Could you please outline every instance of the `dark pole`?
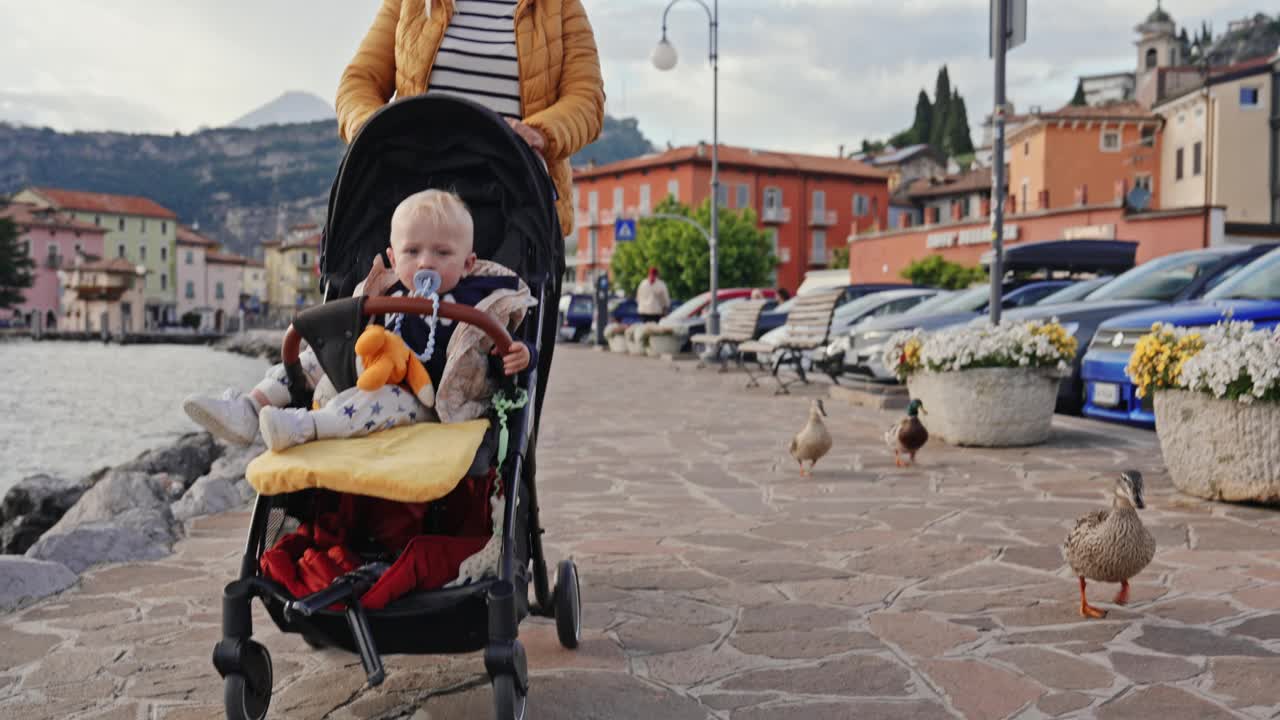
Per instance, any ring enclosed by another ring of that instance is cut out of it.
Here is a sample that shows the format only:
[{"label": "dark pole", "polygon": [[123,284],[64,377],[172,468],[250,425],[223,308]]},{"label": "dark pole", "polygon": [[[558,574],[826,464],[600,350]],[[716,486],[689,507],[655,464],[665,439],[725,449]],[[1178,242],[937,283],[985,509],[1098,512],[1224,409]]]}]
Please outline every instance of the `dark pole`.
[{"label": "dark pole", "polygon": [[994,94],[994,115],[995,133],[993,142],[992,229],[993,258],[990,266],[991,294],[989,304],[989,314],[992,325],[1000,324],[1003,268],[1002,257],[1004,203],[1007,196],[1004,161],[1005,129],[1005,59],[1007,47],[1008,5],[1009,0],[991,0],[995,6],[996,18],[994,36],[995,81]]}]

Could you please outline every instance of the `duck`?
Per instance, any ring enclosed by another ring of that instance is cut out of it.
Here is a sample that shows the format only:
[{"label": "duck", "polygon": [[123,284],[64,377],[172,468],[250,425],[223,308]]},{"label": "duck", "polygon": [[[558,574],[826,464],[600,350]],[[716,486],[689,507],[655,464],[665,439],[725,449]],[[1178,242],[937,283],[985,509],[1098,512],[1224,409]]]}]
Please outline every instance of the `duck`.
[{"label": "duck", "polygon": [[[806,424],[793,438],[790,445],[790,453],[799,463],[802,478],[811,476],[813,466],[832,448],[832,438],[822,419],[826,414],[821,399],[814,399],[811,403]],[[804,461],[809,460],[809,466],[806,471]]]},{"label": "duck", "polygon": [[1065,558],[1079,581],[1081,603],[1080,614],[1087,618],[1104,618],[1108,612],[1088,604],[1086,593],[1086,580],[1120,584],[1121,588],[1113,601],[1122,606],[1128,602],[1129,582],[1149,564],[1155,553],[1157,543],[1136,512],[1144,507],[1142,474],[1135,470],[1128,470],[1121,473],[1114,486],[1112,507],[1087,514],[1079,518],[1065,541]]},{"label": "duck", "polygon": [[[895,457],[895,466],[902,467],[914,463],[916,454],[927,442],[929,438],[929,433],[918,417],[920,412],[927,414],[922,402],[917,399],[912,399],[907,407],[906,416],[894,424],[886,431],[884,438],[889,448],[893,450]],[[904,462],[901,456],[905,452],[909,458],[909,462]]]}]

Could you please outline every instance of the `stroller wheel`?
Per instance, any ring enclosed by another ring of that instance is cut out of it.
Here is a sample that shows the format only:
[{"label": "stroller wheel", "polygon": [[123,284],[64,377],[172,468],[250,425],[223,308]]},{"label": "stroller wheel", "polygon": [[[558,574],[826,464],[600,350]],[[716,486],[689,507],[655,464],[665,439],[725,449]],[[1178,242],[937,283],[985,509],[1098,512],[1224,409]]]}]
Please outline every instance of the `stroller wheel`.
[{"label": "stroller wheel", "polygon": [[502,674],[493,678],[493,688],[495,707],[495,720],[525,720],[527,707],[527,696],[520,694],[511,675]]},{"label": "stroller wheel", "polygon": [[224,701],[228,720],[261,720],[266,717],[271,696],[273,680],[271,658],[266,648],[257,642],[248,641],[245,646],[242,659],[244,673],[229,673],[224,679]]},{"label": "stroller wheel", "polygon": [[578,646],[581,634],[581,606],[579,581],[575,563],[571,560],[562,560],[558,566],[553,599],[558,638],[564,648],[573,649]]}]

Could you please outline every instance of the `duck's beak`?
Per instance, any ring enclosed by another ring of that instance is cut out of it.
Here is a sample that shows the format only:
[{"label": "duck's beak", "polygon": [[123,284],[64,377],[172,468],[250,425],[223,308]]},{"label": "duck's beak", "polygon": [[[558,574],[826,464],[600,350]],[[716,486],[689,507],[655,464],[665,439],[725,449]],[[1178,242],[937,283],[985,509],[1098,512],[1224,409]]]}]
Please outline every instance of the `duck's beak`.
[{"label": "duck's beak", "polygon": [[1145,509],[1145,503],[1143,498],[1141,494],[1136,494],[1136,493],[1132,495],[1132,499],[1134,506],[1138,509]]}]

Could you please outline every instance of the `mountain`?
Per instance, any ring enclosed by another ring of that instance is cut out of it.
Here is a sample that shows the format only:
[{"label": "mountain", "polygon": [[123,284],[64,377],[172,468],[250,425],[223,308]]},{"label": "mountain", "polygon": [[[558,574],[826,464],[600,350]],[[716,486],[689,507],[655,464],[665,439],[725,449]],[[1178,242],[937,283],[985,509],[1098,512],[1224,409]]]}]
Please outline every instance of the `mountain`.
[{"label": "mountain", "polygon": [[[0,123],[0,195],[12,193],[32,184],[149,197],[177,213],[183,223],[198,223],[202,233],[223,243],[231,251],[253,256],[260,252],[260,242],[282,235],[285,228],[297,223],[324,223],[329,190],[345,148],[338,136],[333,119],[291,124],[270,124],[251,129],[221,128],[169,135],[104,132],[61,133],[50,129]],[[634,119],[606,118],[602,138],[574,157],[575,163],[584,157],[607,163],[653,150],[640,132]]]},{"label": "mountain", "polygon": [[332,104],[311,93],[296,91],[289,91],[232,122],[228,127],[250,129],[261,127],[265,125],[303,123],[321,120],[333,120],[336,116]]}]

